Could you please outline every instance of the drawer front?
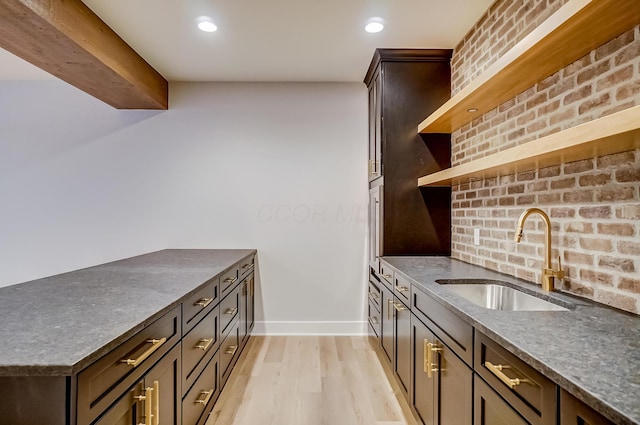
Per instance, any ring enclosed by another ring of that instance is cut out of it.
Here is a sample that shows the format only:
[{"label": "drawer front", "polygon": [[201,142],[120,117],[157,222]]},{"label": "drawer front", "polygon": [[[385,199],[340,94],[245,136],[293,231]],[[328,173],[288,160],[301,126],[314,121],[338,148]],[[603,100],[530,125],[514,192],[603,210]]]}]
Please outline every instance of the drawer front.
[{"label": "drawer front", "polygon": [[409,304],[410,297],[411,285],[410,281],[404,276],[399,273],[395,273],[394,280],[394,293],[397,298],[402,300],[405,304]]},{"label": "drawer front", "polygon": [[247,275],[252,271],[254,270],[255,264],[255,256],[252,256],[248,258],[241,261],[239,265],[239,269],[240,275],[241,278]]},{"label": "drawer front", "polygon": [[183,334],[185,334],[217,305],[219,301],[219,279],[215,278],[210,281],[202,288],[182,303],[183,315]]},{"label": "drawer front", "polygon": [[185,391],[192,385],[198,374],[198,364],[205,359],[210,357],[218,349],[220,341],[218,309],[213,310],[201,321],[183,338],[182,345],[183,352],[182,359],[183,392]]},{"label": "drawer front", "polygon": [[234,364],[240,352],[239,347],[240,340],[239,331],[239,321],[235,321],[230,330],[221,344],[219,353],[221,378],[220,383],[221,389],[226,382],[230,374]]},{"label": "drawer front", "polygon": [[481,379],[476,375],[474,375],[474,425],[531,425],[523,418],[506,402]]},{"label": "drawer front", "polygon": [[614,423],[610,421],[587,405],[570,394],[565,390],[561,388],[560,395],[560,413],[561,417],[560,421],[560,425],[613,425]]},{"label": "drawer front", "polygon": [[446,344],[462,359],[470,366],[473,367],[473,327],[464,321],[438,302],[414,286],[411,292],[411,296],[412,300],[411,307],[412,312],[432,329],[441,340]]},{"label": "drawer front", "polygon": [[222,335],[226,334],[228,330],[228,327],[235,319],[239,317],[240,311],[240,286],[238,286],[222,300],[220,304],[220,310],[219,314],[220,318],[220,331]]},{"label": "drawer front", "polygon": [[383,262],[381,262],[380,267],[380,274],[381,280],[385,283],[391,288],[392,288],[392,284],[394,280],[394,270],[387,264]]},{"label": "drawer front", "polygon": [[176,307],[161,318],[149,325],[85,369],[78,374],[78,384],[77,411],[78,423],[90,423],[107,408],[134,383],[173,346],[180,340],[181,332],[180,307]]},{"label": "drawer front", "polygon": [[230,292],[237,283],[239,283],[239,266],[236,264],[233,268],[229,270],[220,277],[220,292],[222,297],[226,296],[226,294]]},{"label": "drawer front", "polygon": [[380,316],[380,312],[370,300],[368,304],[368,320],[370,325],[374,330],[376,336],[380,335],[380,325],[381,325],[380,321],[381,317]]},{"label": "drawer front", "polygon": [[209,362],[185,396],[182,402],[182,423],[185,425],[192,425],[201,424],[206,421],[208,414],[211,410],[220,393],[219,378],[219,365],[218,356],[214,356]]},{"label": "drawer front", "polygon": [[499,345],[479,332],[476,335],[475,371],[531,424],[538,425],[555,424],[557,399],[556,394],[556,386],[553,382]]},{"label": "drawer front", "polygon": [[374,284],[376,283],[370,281],[368,287],[368,295],[369,303],[374,305],[377,310],[380,310],[381,296],[381,291],[377,284]]}]

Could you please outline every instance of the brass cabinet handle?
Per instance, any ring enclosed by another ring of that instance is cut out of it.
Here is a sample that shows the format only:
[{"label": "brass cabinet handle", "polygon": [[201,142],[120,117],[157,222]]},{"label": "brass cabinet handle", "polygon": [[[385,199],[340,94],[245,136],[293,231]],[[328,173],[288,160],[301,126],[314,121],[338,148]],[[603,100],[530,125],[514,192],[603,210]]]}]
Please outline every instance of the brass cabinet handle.
[{"label": "brass cabinet handle", "polygon": [[194,304],[195,306],[199,306],[203,308],[207,307],[213,300],[213,298],[203,298],[195,303]]},{"label": "brass cabinet handle", "polygon": [[232,345],[228,347],[225,352],[227,354],[234,355],[237,350],[238,346],[236,345]]},{"label": "brass cabinet handle", "polygon": [[208,403],[214,392],[214,389],[211,389],[207,391],[205,390],[201,391],[201,392],[198,397],[195,401],[195,404],[200,404],[204,406],[206,406]]},{"label": "brass cabinet handle", "polygon": [[395,287],[397,291],[402,292],[406,292],[410,289],[408,287],[404,286],[400,286],[396,285],[396,287]]},{"label": "brass cabinet handle", "polygon": [[521,384],[530,381],[526,379],[514,378],[510,378],[501,370],[505,369],[509,369],[511,367],[508,365],[500,365],[502,364],[495,365],[488,361],[485,361],[484,364],[487,369],[504,383],[512,389]]},{"label": "brass cabinet handle", "polygon": [[153,425],[152,401],[154,388],[150,387],[146,387],[145,390],[145,424],[148,425]]},{"label": "brass cabinet handle", "polygon": [[206,351],[212,343],[214,340],[214,338],[203,338],[205,339],[201,339],[198,344],[194,346],[194,349],[200,349],[204,351]]},{"label": "brass cabinet handle", "polygon": [[396,303],[394,301],[393,305],[395,309],[399,312],[405,310],[407,310],[407,307],[406,307],[401,303],[400,302]]},{"label": "brass cabinet handle", "polygon": [[382,278],[383,277],[386,279],[391,279],[392,277],[392,275],[388,274],[382,274]]},{"label": "brass cabinet handle", "polygon": [[151,347],[141,354],[138,358],[134,359],[121,359],[119,363],[125,363],[135,368],[142,362],[151,355],[163,345],[166,341],[166,337],[159,339],[150,339],[146,340],[146,343],[150,343]]},{"label": "brass cabinet handle", "polygon": [[370,321],[374,324],[378,324],[378,320],[377,317],[373,316],[374,317],[369,317]]},{"label": "brass cabinet handle", "polygon": [[254,266],[254,264],[252,263],[247,263],[249,264],[244,264],[242,267],[243,270],[245,270],[249,268],[253,268]]},{"label": "brass cabinet handle", "polygon": [[442,347],[438,347],[436,343],[432,343],[425,339],[424,342],[424,367],[423,365],[424,370],[427,374],[428,378],[432,377],[434,372],[439,372],[438,366],[434,365],[433,358],[433,353],[442,351]]},{"label": "brass cabinet handle", "polygon": [[238,308],[236,307],[232,308],[230,308],[226,310],[224,314],[229,315],[234,315],[238,312]]},{"label": "brass cabinet handle", "polygon": [[153,419],[154,425],[160,425],[160,385],[159,381],[154,381],[155,403],[154,414]]},{"label": "brass cabinet handle", "polygon": [[227,278],[223,281],[230,284],[231,284],[235,283],[238,279],[239,278]]},{"label": "brass cabinet handle", "polygon": [[378,304],[379,300],[379,295],[375,294],[376,293],[369,292],[369,296],[368,296],[370,300],[377,304]]}]

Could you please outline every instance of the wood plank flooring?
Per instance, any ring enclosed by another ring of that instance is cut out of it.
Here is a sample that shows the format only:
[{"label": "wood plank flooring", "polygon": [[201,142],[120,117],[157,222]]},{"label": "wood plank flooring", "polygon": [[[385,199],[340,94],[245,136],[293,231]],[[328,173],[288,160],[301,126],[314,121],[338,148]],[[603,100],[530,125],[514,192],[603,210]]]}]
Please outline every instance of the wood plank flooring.
[{"label": "wood plank flooring", "polygon": [[387,375],[391,372],[382,366],[366,337],[299,336],[257,337],[253,336],[250,340],[232,373],[209,418],[205,425],[416,425],[407,405],[395,383],[391,384]]}]

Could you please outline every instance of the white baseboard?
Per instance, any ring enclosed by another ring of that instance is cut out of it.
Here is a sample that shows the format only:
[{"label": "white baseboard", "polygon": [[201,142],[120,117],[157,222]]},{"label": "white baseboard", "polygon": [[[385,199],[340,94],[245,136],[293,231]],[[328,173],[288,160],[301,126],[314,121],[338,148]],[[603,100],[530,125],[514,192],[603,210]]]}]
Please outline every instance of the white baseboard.
[{"label": "white baseboard", "polygon": [[295,321],[263,321],[265,322],[256,321],[252,334],[263,336],[286,335],[366,335],[368,331],[367,326],[367,321],[352,321],[348,322],[332,321],[307,321],[303,322]]}]

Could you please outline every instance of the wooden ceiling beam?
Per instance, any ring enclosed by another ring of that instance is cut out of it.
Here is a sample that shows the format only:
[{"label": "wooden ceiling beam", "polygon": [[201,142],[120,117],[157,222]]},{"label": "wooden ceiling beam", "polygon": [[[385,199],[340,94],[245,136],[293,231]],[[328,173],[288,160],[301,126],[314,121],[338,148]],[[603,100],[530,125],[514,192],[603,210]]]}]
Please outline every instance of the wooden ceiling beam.
[{"label": "wooden ceiling beam", "polygon": [[168,82],[80,0],[1,0],[0,5],[0,47],[118,109],[143,109],[166,110],[168,106]]}]

